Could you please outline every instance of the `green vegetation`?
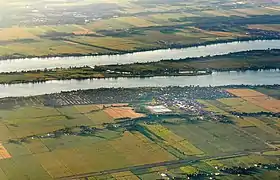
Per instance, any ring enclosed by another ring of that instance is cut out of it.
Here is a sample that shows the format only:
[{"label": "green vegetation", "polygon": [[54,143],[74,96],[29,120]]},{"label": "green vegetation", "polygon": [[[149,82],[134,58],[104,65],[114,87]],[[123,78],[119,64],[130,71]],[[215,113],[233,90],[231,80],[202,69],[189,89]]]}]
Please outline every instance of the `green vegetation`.
[{"label": "green vegetation", "polygon": [[121,53],[163,48],[174,48],[237,40],[262,39],[275,39],[279,38],[279,29],[278,31],[280,13],[278,4],[271,2],[272,3],[256,2],[252,3],[247,1],[242,4],[237,4],[232,0],[224,1],[218,0],[206,2],[202,0],[190,1],[166,1],[164,5],[159,1],[149,1],[115,0],[111,1],[101,0],[96,1],[92,0],[78,1],[66,3],[62,1],[53,1],[41,0],[34,2],[30,0],[23,0],[1,1],[3,11],[0,12],[1,19],[0,34],[0,59],[35,57],[68,56],[73,55],[78,56],[104,54]]},{"label": "green vegetation", "polygon": [[[275,98],[237,97],[223,87],[173,87],[157,88],[105,89],[65,92],[41,96],[6,98],[0,99],[0,180],[22,180],[77,179],[83,180],[104,179],[120,180],[131,179],[160,179],[164,176],[169,178],[196,179],[279,179],[280,156],[279,86],[274,86],[244,86],[240,88],[250,88]],[[246,1],[237,3],[232,0],[193,1],[171,0],[85,0],[81,1],[39,0],[0,0],[1,5],[0,20],[0,60],[16,58],[118,54],[165,48],[178,48],[234,41],[238,40],[243,41],[257,39],[279,39],[280,5],[273,2],[255,2]],[[171,59],[158,62],[88,67],[76,67],[37,71],[0,73],[0,84],[8,84],[34,82],[43,82],[52,80],[133,77],[174,76],[190,76],[210,74],[214,71],[273,69],[280,68],[280,50],[263,50],[234,53],[218,56],[181,59],[176,61]],[[148,106],[160,105],[172,112],[151,113]]]},{"label": "green vegetation", "polygon": [[[227,109],[229,111],[242,112],[249,113],[266,112],[267,112],[266,110],[245,100],[241,98],[226,98],[224,99],[218,99],[219,102],[227,106],[224,106],[224,109]],[[222,104],[221,106],[223,106]]]},{"label": "green vegetation", "polygon": [[[220,108],[221,101],[229,106],[236,106],[241,102],[221,88],[207,88],[191,87],[187,88],[171,87],[169,88],[150,88],[145,92],[142,88],[128,90],[124,89],[105,89],[89,91],[68,92],[42,96],[0,99],[0,138],[1,142],[0,171],[0,178],[13,180],[22,179],[54,179],[61,178],[98,179],[154,179],[161,178],[162,174],[179,178],[220,178],[235,179],[240,176],[244,178],[257,177],[277,177],[279,165],[279,133],[278,118],[261,115],[254,117],[234,117],[229,108]],[[182,102],[193,103],[193,108],[199,109],[186,113],[183,109],[176,111],[175,104],[170,106],[173,111],[168,114],[151,115],[149,111],[144,112],[149,116],[138,118],[126,118],[121,121],[113,117],[118,117],[117,113],[127,111],[129,114],[143,106],[162,104],[166,101],[170,103],[174,102],[174,97],[182,100]],[[115,98],[121,99],[133,96],[133,102],[120,104]],[[235,123],[226,123],[219,121],[216,117],[233,119]],[[270,88],[275,89],[277,86],[263,87],[251,87],[255,89],[260,88],[264,91]],[[241,125],[237,120],[246,121],[249,125]],[[147,97],[136,101],[136,96],[143,96]],[[100,103],[100,99],[107,99],[106,104]],[[55,101],[62,103],[56,105]],[[25,167],[28,161],[29,166]],[[211,98],[207,97],[211,93]]]},{"label": "green vegetation", "polygon": [[258,87],[260,88],[256,88],[255,90],[267,95],[277,99],[280,99],[280,89],[276,87],[272,88],[274,87],[270,88],[266,88]]},{"label": "green vegetation", "polygon": [[[139,63],[120,65],[113,65],[95,66],[94,68],[88,67],[73,68],[63,69],[64,68],[59,69],[30,71],[24,72],[0,73],[0,84],[9,84],[33,82],[42,82],[50,80],[55,80],[78,79],[76,80],[99,78],[135,77],[171,76],[187,76],[204,75],[209,74],[213,71],[223,71],[236,70],[241,71],[248,70],[271,69],[280,68],[280,63],[279,58],[280,54],[279,50],[264,50],[259,51],[253,51],[234,53],[226,55],[196,58],[190,58],[178,60],[163,60],[158,62],[144,63]],[[277,95],[276,90],[273,94]]]}]

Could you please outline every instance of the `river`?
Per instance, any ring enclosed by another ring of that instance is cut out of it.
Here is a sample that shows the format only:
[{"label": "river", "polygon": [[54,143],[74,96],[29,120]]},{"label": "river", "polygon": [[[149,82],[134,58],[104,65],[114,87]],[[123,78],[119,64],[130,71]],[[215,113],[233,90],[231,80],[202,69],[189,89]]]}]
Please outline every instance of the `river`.
[{"label": "river", "polygon": [[62,67],[65,68],[72,66],[80,67],[86,65],[91,66],[98,65],[119,64],[123,64],[139,62],[150,62],[159,61],[163,59],[177,59],[189,57],[195,57],[220,55],[237,52],[251,50],[264,50],[269,48],[272,49],[280,49],[280,40],[257,40],[255,41],[250,41],[236,42],[216,44],[211,45],[194,47],[178,49],[169,49],[149,51],[139,52],[127,54],[117,55],[86,56],[80,57],[64,57],[42,58],[17,59],[11,60],[4,60],[0,61],[0,72],[6,72],[28,70],[36,70],[38,69]]},{"label": "river", "polygon": [[110,88],[115,87],[115,88],[122,87],[126,88],[139,87],[150,87],[179,86],[188,86],[193,85],[206,86],[241,85],[241,84],[252,85],[268,85],[279,84],[280,80],[280,70],[269,70],[265,71],[228,72],[216,72],[211,75],[197,76],[190,76],[164,77],[140,78],[129,78],[107,79],[102,79],[84,80],[80,81],[76,80],[54,81],[49,81],[45,83],[25,84],[4,85],[0,85],[0,97],[6,97],[25,96],[46,94],[59,92],[64,91],[68,91],[82,89]]}]

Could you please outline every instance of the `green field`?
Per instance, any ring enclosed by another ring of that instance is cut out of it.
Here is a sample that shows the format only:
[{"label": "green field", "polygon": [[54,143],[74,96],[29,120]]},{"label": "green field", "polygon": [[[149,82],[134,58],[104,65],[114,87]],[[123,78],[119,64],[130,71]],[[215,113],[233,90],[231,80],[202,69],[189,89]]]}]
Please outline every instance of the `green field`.
[{"label": "green field", "polygon": [[[257,172],[241,174],[243,178],[258,177],[276,177],[280,173],[274,169],[279,163],[279,118],[262,114],[256,117],[234,117],[227,108],[222,108],[221,103],[227,103],[226,107],[236,107],[241,103],[246,103],[237,98],[223,98],[215,99],[199,98],[195,102],[201,102],[201,108],[207,111],[213,116],[221,116],[232,119],[234,123],[224,123],[208,117],[201,118],[197,115],[184,114],[182,110],[174,112],[173,116],[149,116],[138,119],[132,119],[126,118],[121,121],[114,119],[107,113],[106,109],[118,105],[114,100],[107,104],[79,103],[78,99],[87,102],[88,98],[96,96],[96,93],[90,93],[82,90],[78,95],[72,92],[69,97],[66,93],[33,97],[11,98],[1,99],[0,120],[0,139],[1,143],[0,164],[0,179],[16,180],[21,179],[35,180],[39,179],[74,178],[79,174],[80,179],[146,179],[150,180],[160,178],[162,173],[179,178],[185,178],[191,176],[211,177],[233,179],[237,178],[237,174],[225,172],[223,168],[235,168],[239,166],[243,168],[255,168]],[[65,101],[72,104],[65,106],[49,106],[45,103],[54,97],[65,97],[59,101]],[[141,109],[138,107],[152,102],[142,100],[138,102],[119,104],[119,108],[128,105],[136,109]],[[119,98],[120,94],[115,89],[104,96],[99,92],[98,96],[105,98],[111,93],[111,98],[115,96]],[[160,103],[155,96],[153,103]],[[264,167],[269,166],[269,171]],[[28,161],[29,167],[25,166]],[[221,89],[215,93],[220,93]],[[126,97],[130,93],[125,93]],[[196,88],[195,92],[200,91]]]},{"label": "green field", "polygon": [[[263,106],[272,111],[263,109],[257,103],[269,99],[246,99],[237,97],[220,87],[171,87],[158,88],[148,88],[79,90],[39,96],[8,98],[0,98],[0,180],[47,180],[56,179],[103,180],[107,179],[118,180],[150,180],[166,178],[171,179],[226,179],[231,180],[242,179],[280,179],[280,125],[279,112],[276,106],[270,108],[267,102]],[[240,2],[232,0],[193,1],[171,0],[75,0],[71,1],[59,0],[0,0],[0,60],[18,58],[99,55],[120,54],[160,49],[191,47],[210,44],[263,39],[279,39],[280,4],[272,1],[255,1],[247,0]],[[157,62],[98,66],[23,72],[0,73],[0,84],[6,84],[44,82],[50,80],[132,77],[175,76],[193,76],[210,74],[214,71],[238,71],[280,68],[280,50],[265,50],[242,52],[210,57],[187,58],[176,61],[170,59]],[[275,98],[268,102],[279,103],[280,91],[278,84],[273,86],[243,86],[230,88],[249,88]],[[172,112],[155,114],[149,111],[149,106],[162,105]]]},{"label": "green field", "polygon": [[256,105],[252,104],[249,102],[241,98],[227,98],[225,99],[218,99],[218,101],[228,106],[228,110],[233,111],[239,112],[252,113],[261,112],[265,112],[266,110]]},{"label": "green field", "polygon": [[259,147],[266,147],[263,143],[258,141],[240,130],[231,125],[226,125],[207,122],[196,124],[192,125],[192,124],[184,126],[178,125],[165,125],[169,128],[175,133],[182,137],[187,139],[194,145],[209,155],[214,155],[223,153],[239,151],[240,152],[244,152],[247,150],[255,150]]},{"label": "green field", "polygon": [[[261,29],[265,32],[261,33],[261,38],[270,38],[265,31],[271,31],[278,32],[276,21],[280,16],[279,5],[272,3],[265,3],[261,2],[253,3],[249,1],[240,4],[236,7],[233,0],[223,1],[217,0],[209,2],[201,0],[184,2],[182,1],[168,1],[164,4],[157,1],[150,2],[146,1],[118,0],[109,1],[105,0],[97,0],[99,1],[88,0],[71,2],[39,0],[35,2],[28,0],[18,1],[20,0],[6,1],[1,0],[1,6],[4,10],[0,12],[0,16],[6,17],[1,19],[0,36],[0,58],[12,58],[37,56],[41,57],[50,56],[88,55],[118,53],[151,49],[176,47],[197,45],[203,43],[213,43],[221,41],[230,41],[242,38],[249,39],[260,38],[254,31]],[[236,22],[235,28],[228,22]],[[270,15],[274,17],[267,17]]]}]

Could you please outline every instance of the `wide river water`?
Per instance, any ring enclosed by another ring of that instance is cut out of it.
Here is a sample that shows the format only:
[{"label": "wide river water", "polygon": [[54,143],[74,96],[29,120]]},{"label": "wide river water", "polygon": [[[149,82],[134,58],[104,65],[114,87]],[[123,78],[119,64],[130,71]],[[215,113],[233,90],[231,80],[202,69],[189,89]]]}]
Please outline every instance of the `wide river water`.
[{"label": "wide river water", "polygon": [[241,85],[241,84],[252,85],[271,85],[280,83],[280,70],[270,70],[266,71],[257,71],[235,72],[216,72],[211,75],[197,76],[190,76],[164,77],[140,78],[129,78],[107,79],[99,79],[76,81],[78,80],[53,81],[49,81],[45,83],[4,85],[0,85],[0,97],[7,97],[22,96],[37,95],[53,93],[64,91],[76,90],[81,89],[88,89],[120,87],[128,88],[135,87],[150,87],[179,86],[188,86],[193,85],[206,86]]},{"label": "wide river water", "polygon": [[28,70],[34,70],[48,68],[64,67],[65,68],[72,66],[78,67],[87,65],[90,66],[98,65],[119,64],[124,64],[138,62],[146,62],[159,61],[163,59],[177,59],[189,57],[195,57],[221,55],[236,52],[251,50],[262,50],[270,48],[271,49],[280,49],[280,40],[258,40],[254,41],[249,41],[237,42],[225,43],[203,46],[194,47],[178,49],[169,49],[149,51],[132,53],[128,54],[118,55],[107,55],[95,56],[73,57],[65,57],[43,58],[16,59],[12,60],[4,60],[0,61],[0,72],[6,72]]}]

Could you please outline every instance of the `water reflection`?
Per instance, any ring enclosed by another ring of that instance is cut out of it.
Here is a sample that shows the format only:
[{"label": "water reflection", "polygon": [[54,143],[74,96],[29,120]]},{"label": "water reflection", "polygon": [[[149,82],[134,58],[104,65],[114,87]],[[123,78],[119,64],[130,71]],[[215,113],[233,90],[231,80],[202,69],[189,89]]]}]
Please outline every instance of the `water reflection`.
[{"label": "water reflection", "polygon": [[280,49],[280,40],[259,40],[257,41],[253,41],[237,42],[218,44],[188,48],[176,49],[170,49],[151,51],[133,53],[129,54],[117,55],[87,56],[81,57],[65,57],[43,58],[18,59],[12,60],[8,60],[0,61],[0,72],[6,72],[28,70],[34,70],[48,68],[52,68],[61,67],[66,68],[72,66],[86,66],[84,65],[92,66],[97,65],[120,64],[124,64],[138,62],[151,62],[158,61],[164,59],[177,59],[189,57],[193,57],[208,56],[227,54],[233,52],[237,52],[251,50],[262,50],[270,48],[271,49]]},{"label": "water reflection", "polygon": [[159,87],[170,86],[188,86],[193,85],[206,86],[241,85],[241,84],[252,85],[260,84],[267,85],[279,84],[280,80],[280,70],[260,71],[232,72],[215,72],[211,75],[199,76],[190,76],[186,77],[182,76],[176,77],[166,77],[138,78],[118,78],[102,79],[82,80],[80,81],[76,80],[54,81],[49,81],[45,83],[26,84],[4,85],[0,85],[0,97],[17,96],[23,96],[36,95],[66,91],[82,89],[110,88],[115,87],[115,88],[122,87],[126,88],[137,87],[148,87],[155,86]]}]

